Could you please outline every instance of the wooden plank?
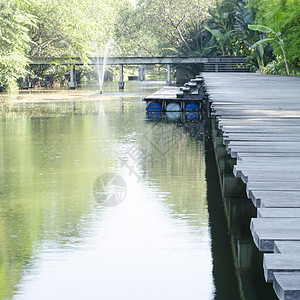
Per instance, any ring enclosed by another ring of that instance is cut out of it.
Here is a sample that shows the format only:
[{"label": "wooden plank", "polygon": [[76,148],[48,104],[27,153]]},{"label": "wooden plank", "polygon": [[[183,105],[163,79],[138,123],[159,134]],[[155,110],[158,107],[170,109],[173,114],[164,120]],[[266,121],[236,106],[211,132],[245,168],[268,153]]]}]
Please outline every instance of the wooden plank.
[{"label": "wooden plank", "polygon": [[279,140],[277,141],[267,141],[269,142],[261,141],[230,141],[227,146],[228,151],[229,150],[236,146],[247,147],[262,147],[271,148],[273,149],[275,147],[292,147],[296,149],[298,152],[298,147],[300,147],[300,142],[298,142],[290,140],[284,141]]},{"label": "wooden plank", "polygon": [[222,131],[226,133],[243,133],[247,132],[252,133],[264,133],[289,132],[293,133],[297,132],[300,128],[300,126],[298,125],[291,126],[288,122],[284,125],[272,125],[274,126],[267,125],[263,126],[263,125],[252,126],[230,125],[232,126],[228,125],[222,127]]},{"label": "wooden plank", "polygon": [[273,274],[274,278],[273,283],[273,287],[277,296],[280,300],[299,300],[300,298],[300,274],[293,272],[294,273],[289,272],[289,273],[282,272],[278,273],[274,272]]},{"label": "wooden plank", "polygon": [[288,182],[264,182],[252,181],[247,183],[246,188],[246,192],[248,197],[251,198],[251,195],[252,197],[254,191],[299,191],[300,193],[300,182],[296,181]]},{"label": "wooden plank", "polygon": [[300,193],[300,183],[299,181],[277,182],[276,183],[272,182],[251,181],[247,183],[247,188],[245,189],[249,192],[258,191],[299,191]]},{"label": "wooden plank", "polygon": [[255,167],[267,168],[270,167],[280,167],[285,166],[289,167],[294,166],[294,170],[300,170],[296,168],[300,165],[300,158],[289,157],[280,159],[275,159],[272,157],[270,158],[266,157],[262,157],[264,158],[259,158],[244,160],[237,160],[237,165],[236,163],[237,168],[246,168],[244,169]]},{"label": "wooden plank", "polygon": [[[152,94],[148,96],[143,99],[145,101],[166,100],[173,100],[177,99],[176,93],[177,94],[180,90],[180,89],[176,87],[170,87],[166,86],[164,87]],[[180,101],[180,98],[179,99]]]},{"label": "wooden plank", "polygon": [[249,171],[254,171],[262,173],[267,172],[282,172],[280,171],[289,172],[295,172],[297,169],[296,163],[295,165],[279,165],[281,164],[273,165],[264,165],[260,166],[259,164],[255,165],[254,164],[242,165],[238,164],[240,165],[234,165],[233,172],[233,173],[236,177],[240,177],[242,176],[242,172]]},{"label": "wooden plank", "polygon": [[276,207],[283,208],[298,208],[300,205],[300,201],[299,197],[295,197],[291,198],[287,198],[273,199],[265,198],[267,199],[262,199],[259,201],[252,201],[256,207],[270,208],[274,207],[275,209]]},{"label": "wooden plank", "polygon": [[[248,117],[250,116],[255,117],[261,117],[267,114],[271,116],[282,117],[280,116],[293,117],[297,117],[298,115],[298,111],[292,110],[285,110],[284,112],[280,110],[264,110],[258,109],[260,110],[252,110],[244,111],[243,114]],[[216,111],[212,111],[212,115],[217,116],[238,116],[242,113],[238,110],[233,110],[219,109]]]},{"label": "wooden plank", "polygon": [[[273,157],[267,158],[269,157],[261,157],[263,158],[259,158],[244,160],[237,160],[237,166],[239,167],[243,167],[248,168],[254,166],[262,165],[263,166],[268,166],[273,167],[269,165],[271,161],[273,166],[280,166],[288,164],[294,164],[292,165],[299,164],[300,164],[300,159],[298,158],[290,157],[279,159],[274,159]],[[295,168],[297,167],[296,165]]]},{"label": "wooden plank", "polygon": [[275,153],[256,153],[252,152],[254,153],[238,153],[237,155],[237,159],[242,160],[244,160],[241,158],[250,157],[274,157],[274,159],[280,158],[283,157],[300,157],[300,153],[285,153],[281,152]]},{"label": "wooden plank", "polygon": [[296,207],[298,208],[258,208],[257,211],[257,218],[300,218],[300,207]]},{"label": "wooden plank", "polygon": [[[186,94],[177,87],[172,87],[166,86],[148,96],[144,98],[143,97],[143,101],[149,102],[153,101],[162,102],[171,102],[173,101],[178,103],[179,102],[200,102],[204,99],[202,97],[198,95],[198,91],[195,95],[195,91],[189,94]],[[188,87],[184,88],[185,91],[190,90],[190,89],[191,88]],[[178,94],[181,94],[182,97],[177,97]]]},{"label": "wooden plank", "polygon": [[300,158],[296,156],[297,157],[287,157],[279,158],[277,159],[272,156],[258,156],[254,157],[248,156],[241,156],[241,158],[237,160],[237,164],[249,163],[253,164],[258,163],[263,163],[265,162],[270,164],[271,162],[278,163],[284,162],[289,163],[293,163],[295,162],[300,163]]},{"label": "wooden plank", "polygon": [[300,218],[252,218],[251,222],[250,227],[254,242],[260,251],[265,251],[274,252],[274,241],[288,241],[286,240],[300,241]]},{"label": "wooden plank", "polygon": [[[293,255],[287,254],[277,254],[265,253],[264,256],[263,265],[265,278],[267,282],[272,282],[274,278],[274,273],[287,272],[298,272],[300,275],[300,253],[294,253]],[[300,282],[298,282],[299,287],[300,289]]]},{"label": "wooden plank", "polygon": [[290,135],[285,134],[279,135],[280,134],[274,135],[268,135],[264,134],[258,135],[251,134],[253,135],[247,134],[248,135],[238,133],[236,134],[231,133],[226,136],[223,136],[223,140],[225,145],[227,145],[233,141],[252,142],[277,142],[278,140],[282,142],[295,141],[300,142],[300,138],[299,134],[295,135],[296,134]]},{"label": "wooden plank", "polygon": [[300,241],[275,241],[274,244],[274,253],[285,253],[283,254],[289,253],[291,254],[296,253],[300,253]]},{"label": "wooden plank", "polygon": [[223,126],[230,125],[234,125],[243,126],[262,125],[264,124],[272,126],[277,125],[275,126],[288,124],[293,125],[300,125],[300,120],[297,118],[292,118],[288,119],[288,123],[286,118],[282,118],[278,117],[276,118],[267,118],[269,119],[263,118],[245,118],[241,119],[231,118],[221,118],[218,123],[218,127],[220,130]]},{"label": "wooden plank", "polygon": [[262,171],[264,172],[257,171],[260,169],[254,170],[243,170],[243,169],[239,172],[237,177],[241,178],[244,183],[248,183],[250,181],[271,182],[300,182],[300,171],[297,170],[276,172],[267,170]]},{"label": "wooden plank", "polygon": [[255,207],[263,207],[267,208],[274,207],[300,207],[300,195],[299,191],[253,191],[250,196],[250,198],[252,201]]},{"label": "wooden plank", "polygon": [[250,146],[244,145],[246,146],[235,146],[231,147],[228,151],[232,158],[237,158],[237,154],[240,153],[268,153],[272,152],[279,153],[299,153],[299,149],[292,146],[286,146],[284,145],[271,147],[273,146]]}]

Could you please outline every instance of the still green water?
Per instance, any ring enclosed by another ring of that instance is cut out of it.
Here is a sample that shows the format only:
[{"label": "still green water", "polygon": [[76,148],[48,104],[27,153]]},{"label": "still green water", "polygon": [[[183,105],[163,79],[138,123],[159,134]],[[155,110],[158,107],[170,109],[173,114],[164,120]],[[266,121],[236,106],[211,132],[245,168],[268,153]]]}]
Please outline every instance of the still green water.
[{"label": "still green water", "polygon": [[145,105],[141,99],[159,88],[158,82],[131,83],[127,82],[124,93],[117,90],[117,83],[107,84],[101,97],[95,87],[75,90],[30,91],[15,95],[2,95],[0,99],[0,257],[0,299],[205,299],[214,299],[216,288],[214,282],[208,209],[205,152],[202,123],[192,123],[154,122],[146,118]]}]

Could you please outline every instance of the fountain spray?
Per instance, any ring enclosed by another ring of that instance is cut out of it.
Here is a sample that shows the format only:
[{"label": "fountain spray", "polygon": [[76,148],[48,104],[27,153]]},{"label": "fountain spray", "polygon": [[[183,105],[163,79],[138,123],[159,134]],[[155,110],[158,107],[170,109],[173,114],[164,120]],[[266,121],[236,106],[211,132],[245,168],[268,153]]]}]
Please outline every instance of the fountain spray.
[{"label": "fountain spray", "polygon": [[[97,67],[98,79],[100,94],[103,94],[103,86],[105,74],[105,70],[107,62],[107,58],[109,53],[110,52],[113,45],[114,40],[110,37],[107,41],[107,42],[104,49],[103,61],[100,62],[99,55],[97,58]],[[100,52],[103,53],[102,44],[101,47]],[[98,51],[97,52],[98,54]]]}]

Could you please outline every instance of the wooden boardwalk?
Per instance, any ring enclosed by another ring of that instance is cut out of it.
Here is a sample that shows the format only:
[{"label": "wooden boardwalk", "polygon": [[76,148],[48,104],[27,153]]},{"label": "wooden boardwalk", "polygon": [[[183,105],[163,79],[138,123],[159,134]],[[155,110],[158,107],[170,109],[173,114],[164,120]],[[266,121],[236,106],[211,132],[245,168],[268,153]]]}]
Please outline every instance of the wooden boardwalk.
[{"label": "wooden boardwalk", "polygon": [[254,242],[260,250],[265,252],[263,265],[266,281],[273,283],[273,287],[279,299],[300,299],[300,78],[246,73],[203,73],[207,90],[210,96],[212,111],[216,116],[219,128],[222,130],[224,143],[229,154],[237,160],[233,171],[235,176],[241,178],[246,186],[247,195],[257,208],[257,218],[252,218],[250,226]]}]

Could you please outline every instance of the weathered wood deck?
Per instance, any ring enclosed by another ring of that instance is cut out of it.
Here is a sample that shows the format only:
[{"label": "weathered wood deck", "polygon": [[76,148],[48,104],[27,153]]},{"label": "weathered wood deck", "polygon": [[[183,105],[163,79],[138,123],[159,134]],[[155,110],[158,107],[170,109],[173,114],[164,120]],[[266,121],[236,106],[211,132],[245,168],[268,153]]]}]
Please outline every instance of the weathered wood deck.
[{"label": "weathered wood deck", "polygon": [[[147,111],[156,111],[159,109],[164,112],[169,111],[179,111],[183,112],[187,110],[188,112],[188,106],[192,103],[196,104],[196,110],[199,110],[206,105],[207,97],[204,91],[203,85],[204,81],[201,75],[197,75],[196,78],[192,79],[181,87],[172,87],[166,86],[162,88],[154,93],[144,98],[143,100],[146,101],[146,107]],[[150,107],[154,103],[158,104],[161,106],[154,107]],[[171,108],[167,104],[177,104]]]},{"label": "weathered wood deck", "polygon": [[165,99],[170,100],[175,100],[177,99],[177,95],[176,94],[180,92],[180,88],[178,87],[165,86],[159,90],[148,96],[144,99],[145,101],[165,100]]},{"label": "weathered wood deck", "polygon": [[218,125],[223,133],[223,140],[228,152],[233,158],[238,158],[233,171],[235,176],[240,178],[245,182],[247,194],[257,208],[257,218],[252,219],[250,226],[254,241],[260,251],[271,252],[264,254],[264,261],[263,265],[266,281],[273,282],[274,289],[279,299],[300,299],[300,78],[244,73],[237,74],[231,73],[203,73],[206,86],[210,96],[212,110],[218,120]]}]

